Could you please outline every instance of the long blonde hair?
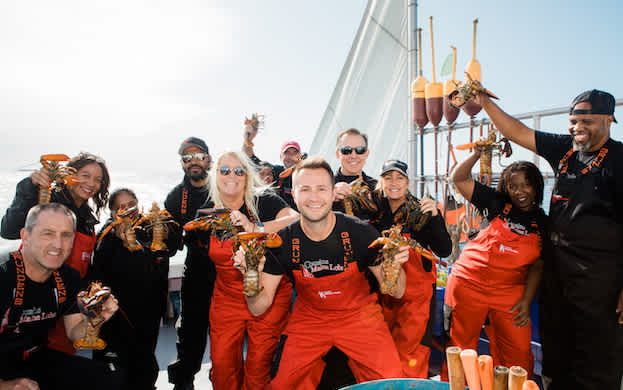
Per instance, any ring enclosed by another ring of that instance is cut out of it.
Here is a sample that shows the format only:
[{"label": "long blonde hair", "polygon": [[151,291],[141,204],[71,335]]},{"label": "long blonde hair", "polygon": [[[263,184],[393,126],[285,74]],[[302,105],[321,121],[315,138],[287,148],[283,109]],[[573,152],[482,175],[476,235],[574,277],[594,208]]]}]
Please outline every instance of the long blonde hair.
[{"label": "long blonde hair", "polygon": [[236,151],[227,151],[222,153],[216,158],[215,162],[210,169],[209,176],[209,197],[217,208],[224,207],[217,185],[217,176],[220,175],[219,168],[222,160],[226,157],[233,157],[239,161],[246,172],[245,178],[244,197],[244,202],[249,212],[259,221],[258,204],[258,196],[268,192],[274,192],[269,185],[267,185],[262,181],[257,172],[257,167],[244,153]]}]

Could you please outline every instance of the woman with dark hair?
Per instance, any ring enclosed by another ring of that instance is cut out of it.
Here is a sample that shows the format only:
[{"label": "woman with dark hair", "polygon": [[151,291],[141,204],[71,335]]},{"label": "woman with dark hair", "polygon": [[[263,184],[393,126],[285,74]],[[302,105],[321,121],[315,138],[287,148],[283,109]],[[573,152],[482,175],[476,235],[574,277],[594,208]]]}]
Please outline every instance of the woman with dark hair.
[{"label": "woman with dark hair", "polygon": [[[96,216],[105,205],[108,199],[108,191],[110,179],[104,160],[92,154],[82,152],[70,160],[67,165],[76,169],[77,184],[70,186],[61,186],[59,191],[53,191],[51,195],[51,202],[61,203],[73,211],[77,218],[77,226],[72,251],[65,263],[80,272],[80,276],[84,279],[88,269],[96,242],[95,226],[98,222]],[[47,187],[50,183],[50,179],[45,167],[32,173],[30,177],[24,179],[17,184],[15,198],[2,219],[0,233],[3,238],[12,239],[18,239],[20,232],[24,225],[28,211],[38,203],[39,186]],[[49,347],[69,353],[75,352],[71,343],[66,336],[62,321],[58,321],[56,328],[51,332]],[[95,204],[95,216],[89,204],[89,199]]]},{"label": "woman with dark hair", "polygon": [[[94,359],[106,361],[114,364],[121,375],[123,385],[120,389],[153,390],[157,378],[159,369],[155,353],[161,319],[165,313],[168,288],[168,274],[169,258],[176,250],[175,237],[169,234],[165,241],[168,250],[154,252],[150,250],[150,237],[144,229],[136,229],[136,239],[141,248],[133,251],[127,248],[124,243],[126,239],[124,229],[117,225],[103,237],[96,247],[92,266],[89,271],[88,280],[97,280],[110,287],[120,302],[120,315],[115,316],[102,327],[100,337],[108,343],[104,350],[94,352]],[[99,235],[118,217],[118,210],[135,208],[136,212],[135,218],[138,219],[138,201],[134,192],[126,187],[114,191],[110,196],[109,207],[112,214]]]},{"label": "woman with dark hair", "polygon": [[445,295],[446,318],[450,318],[449,344],[471,349],[477,348],[482,326],[488,321],[487,333],[494,347],[491,351],[494,365],[521,366],[532,374],[533,364],[531,345],[530,306],[535,296],[540,282],[543,265],[541,257],[541,240],[545,233],[547,218],[540,206],[543,198],[544,182],[539,169],[532,163],[525,161],[514,162],[503,170],[496,190],[474,180],[471,176],[471,169],[479,158],[480,152],[476,149],[469,157],[457,165],[450,177],[459,192],[480,211],[488,225],[480,230],[476,237],[467,243],[453,267],[448,280]]}]

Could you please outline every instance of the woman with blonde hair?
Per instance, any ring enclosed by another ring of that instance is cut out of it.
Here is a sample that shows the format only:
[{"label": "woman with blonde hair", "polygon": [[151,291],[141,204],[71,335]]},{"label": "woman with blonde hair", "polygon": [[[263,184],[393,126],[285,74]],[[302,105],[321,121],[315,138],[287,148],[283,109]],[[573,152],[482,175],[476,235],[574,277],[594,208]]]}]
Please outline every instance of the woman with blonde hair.
[{"label": "woman with blonde hair", "polygon": [[[214,262],[217,273],[210,313],[210,348],[212,364],[211,379],[214,389],[261,389],[269,382],[270,363],[278,343],[279,336],[285,326],[291,303],[292,285],[284,280],[279,287],[273,306],[259,317],[253,316],[248,310],[243,289],[243,279],[241,273],[233,267],[233,241],[229,239],[220,240],[216,235],[209,233],[200,239],[207,246],[210,260]],[[230,216],[232,223],[247,232],[276,232],[295,220],[299,216],[260,179],[254,166],[244,154],[230,151],[222,154],[216,159],[209,174],[210,194],[204,208],[226,208],[232,210]],[[247,341],[246,363],[243,359],[245,337]]]}]

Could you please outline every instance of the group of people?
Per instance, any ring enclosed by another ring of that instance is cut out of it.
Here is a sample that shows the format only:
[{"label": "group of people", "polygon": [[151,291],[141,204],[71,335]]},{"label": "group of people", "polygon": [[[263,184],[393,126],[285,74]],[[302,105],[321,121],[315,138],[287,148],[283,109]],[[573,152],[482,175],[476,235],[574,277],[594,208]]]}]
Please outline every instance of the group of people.
[{"label": "group of people", "polygon": [[[0,258],[0,313],[3,317],[0,333],[0,389],[54,388],[88,382],[102,388],[153,389],[158,373],[155,350],[161,318],[166,308],[168,259],[185,246],[187,250],[181,290],[181,310],[177,325],[177,359],[168,366],[169,381],[179,390],[193,389],[210,336],[211,378],[214,389],[333,389],[356,382],[395,377],[428,378],[437,266],[428,251],[441,258],[451,254],[452,243],[436,201],[411,195],[407,163],[389,158],[381,167],[378,181],[362,171],[370,151],[366,134],[347,128],[337,136],[335,153],[341,165],[335,173],[323,158],[305,156],[296,140],[283,143],[280,166],[268,163],[255,156],[251,142],[257,133],[257,122],[247,120],[243,151],[226,151],[213,159],[205,142],[196,136],[186,139],[178,150],[185,179],[169,192],[164,205],[175,223],[166,224],[166,249],[152,250],[150,226],[129,230],[117,221],[140,202],[129,187],[109,192],[110,178],[103,159],[83,152],[67,163],[76,169],[77,184],[61,186],[48,204],[36,205],[38,188],[51,184],[44,168],[18,183],[15,198],[3,218],[0,233],[6,238],[23,240],[20,249]],[[484,223],[477,235],[466,244],[449,277],[444,302],[449,345],[475,349],[484,324],[495,365],[521,366],[532,373],[530,306],[540,285],[542,289],[543,374],[550,389],[618,389],[623,371],[623,262],[617,260],[622,231],[619,195],[623,193],[617,167],[621,143],[610,139],[610,125],[614,120],[614,97],[596,89],[579,95],[571,105],[568,136],[533,131],[505,113],[485,95],[475,97],[504,136],[548,159],[557,177],[548,217],[541,208],[545,183],[537,167],[525,160],[506,166],[495,190],[472,179],[471,170],[481,154],[477,150],[454,168],[451,177],[457,191],[482,212]],[[233,235],[223,235],[216,229],[182,231],[181,227],[201,214],[203,209],[229,209],[228,218],[239,232],[279,234],[281,246],[267,249],[259,264],[259,294],[246,296],[243,275],[247,269],[244,248],[237,249]],[[89,360],[74,355],[72,343],[83,334],[87,318],[75,306],[75,294],[94,279],[111,288],[114,295],[104,303],[102,337],[109,344]],[[346,215],[345,199],[352,197],[354,181],[367,187],[366,204]],[[108,204],[111,217],[98,236],[95,231],[98,214]],[[387,261],[394,261],[396,284],[386,290]],[[386,231],[399,225],[404,240],[388,244]],[[127,245],[130,233],[139,247]]]}]

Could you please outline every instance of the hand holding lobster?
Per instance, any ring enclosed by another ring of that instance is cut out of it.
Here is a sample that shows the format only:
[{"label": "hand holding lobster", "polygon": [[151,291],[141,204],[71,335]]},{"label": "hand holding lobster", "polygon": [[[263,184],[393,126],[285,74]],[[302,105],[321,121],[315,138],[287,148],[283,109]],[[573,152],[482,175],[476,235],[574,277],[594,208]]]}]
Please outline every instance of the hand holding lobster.
[{"label": "hand holding lobster", "polygon": [[494,129],[490,129],[487,139],[481,139],[475,142],[470,143],[457,146],[456,150],[464,150],[473,148],[480,153],[480,176],[483,181],[486,177],[486,184],[491,185],[492,163],[493,151],[497,152],[500,165],[502,156],[509,158],[512,154],[512,149],[510,143],[507,138],[503,138],[499,141],[496,140],[496,134]]},{"label": "hand holding lobster", "polygon": [[78,180],[75,176],[77,172],[75,168],[60,164],[70,160],[69,156],[62,154],[47,154],[40,157],[40,161],[42,165],[41,169],[34,172],[31,176],[31,180],[34,184],[39,186],[39,204],[49,203],[52,190],[60,190],[61,185],[71,186],[77,184]]},{"label": "hand holding lobster", "polygon": [[355,209],[375,212],[379,209],[372,200],[371,192],[369,188],[361,177],[350,183],[350,192],[344,195],[342,200],[346,214],[353,216]]},{"label": "hand holding lobster", "polygon": [[149,225],[144,228],[152,230],[152,243],[150,249],[153,252],[164,250],[168,250],[164,240],[168,236],[168,231],[166,224],[172,223],[179,226],[179,224],[173,220],[173,216],[165,209],[160,209],[157,202],[153,202],[151,210],[148,214],[143,215],[136,224],[140,224],[145,221],[149,221]]},{"label": "hand holding lobster", "polygon": [[142,246],[138,243],[134,229],[138,225],[139,221],[138,207],[135,205],[133,206],[120,207],[117,211],[113,220],[102,232],[98,238],[97,242],[101,241],[113,228],[116,236],[122,240],[124,246],[131,251],[136,251],[142,249]]},{"label": "hand holding lobster", "polygon": [[394,224],[399,224],[405,226],[412,231],[419,231],[428,224],[430,218],[438,213],[436,203],[432,198],[423,198],[419,200],[414,196],[412,194],[408,193],[405,201],[397,210],[394,216]]},{"label": "hand holding lobster", "polygon": [[115,297],[111,294],[110,288],[102,286],[100,282],[91,282],[86,290],[79,292],[77,299],[79,311],[87,317],[87,325],[85,335],[74,343],[75,349],[96,349],[100,350],[106,347],[106,342],[98,337],[100,328],[103,323],[109,320],[118,309],[118,302]]},{"label": "hand holding lobster", "polygon": [[201,209],[197,211],[201,216],[185,224],[182,228],[186,231],[199,230],[206,231],[210,231],[214,234],[221,240],[227,239],[232,237],[240,231],[239,227],[233,224],[231,217],[231,210],[226,208],[213,208],[209,209]]},{"label": "hand holding lobster", "polygon": [[383,279],[380,287],[381,293],[386,294],[394,295],[398,284],[398,280],[402,264],[408,261],[409,257],[409,247],[432,261],[437,261],[431,252],[423,248],[414,240],[401,236],[401,225],[393,225],[391,228],[382,232],[382,236],[378,238],[369,245],[369,248],[375,247],[382,245],[383,260],[381,264],[381,268]]},{"label": "hand holding lobster", "polygon": [[257,296],[263,289],[260,285],[259,276],[264,267],[265,259],[265,247],[272,248],[281,246],[282,241],[279,235],[275,233],[240,233],[236,236],[234,248],[234,267],[238,269],[243,275],[244,295],[251,297]]},{"label": "hand holding lobster", "polygon": [[484,88],[478,80],[472,78],[468,72],[465,72],[466,76],[466,82],[462,84],[459,82],[455,82],[456,86],[456,90],[455,90],[449,94],[449,104],[457,109],[462,107],[464,104],[482,94],[484,94],[492,98],[499,99],[493,93]]}]

